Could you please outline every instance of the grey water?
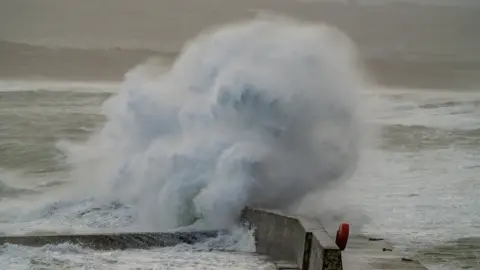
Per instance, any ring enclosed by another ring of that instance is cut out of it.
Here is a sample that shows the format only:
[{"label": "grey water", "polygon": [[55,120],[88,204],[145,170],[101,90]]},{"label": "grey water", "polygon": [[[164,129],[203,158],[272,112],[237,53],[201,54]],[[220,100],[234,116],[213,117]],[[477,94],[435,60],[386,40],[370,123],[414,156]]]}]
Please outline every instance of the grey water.
[{"label": "grey water", "polygon": [[[480,87],[477,80],[479,47],[476,32],[478,9],[475,1],[436,1],[410,1],[406,4],[388,5],[379,1],[354,1],[360,6],[313,3],[298,5],[292,1],[247,3],[231,1],[227,4],[212,0],[211,5],[181,1],[144,2],[138,6],[125,3],[114,7],[106,1],[93,12],[87,4],[50,0],[40,4],[24,0],[4,2],[0,12],[0,155],[0,230],[2,234],[24,233],[141,230],[134,221],[138,219],[138,208],[107,196],[102,201],[87,194],[71,198],[64,196],[77,188],[79,181],[100,189],[88,176],[78,177],[62,148],[65,142],[82,144],[102,129],[108,120],[103,103],[123,90],[124,74],[151,56],[163,58],[161,72],[173,61],[183,43],[204,26],[252,15],[264,8],[311,18],[321,17],[347,31],[358,44],[365,55],[381,63],[373,68],[380,81],[389,84],[403,84],[409,87],[384,86],[364,92],[362,96],[372,111],[367,118],[377,136],[363,151],[364,157],[355,174],[336,190],[325,194],[321,201],[331,205],[348,206],[344,219],[362,234],[383,236],[397,247],[421,260],[430,269],[480,269],[480,181]],[[0,247],[0,269],[30,269],[34,267],[46,269],[203,269],[271,269],[272,265],[263,258],[250,255],[254,250],[251,233],[238,227],[227,236],[194,246],[181,246],[150,251],[133,251],[97,252],[66,244],[39,248],[5,245]],[[212,252],[212,247],[228,248],[233,252]],[[207,15],[222,8],[218,16]],[[198,13],[186,9],[190,4]],[[57,23],[68,17],[67,23]]]},{"label": "grey water", "polygon": [[[477,268],[480,230],[479,184],[477,176],[479,175],[480,93],[473,92],[437,91],[392,89],[375,92],[368,95],[370,99],[380,100],[376,117],[370,120],[383,127],[383,133],[376,147],[368,150],[368,165],[356,176],[360,180],[349,182],[342,191],[354,205],[366,210],[372,221],[364,229],[365,233],[387,236],[395,244],[419,252],[421,258],[427,263],[446,267],[433,269],[455,269],[453,265]],[[58,208],[64,207],[67,213],[56,214],[48,209],[41,213],[29,213],[29,217],[19,218],[20,213],[26,213],[43,196],[52,196],[70,184],[64,178],[66,170],[55,144],[59,139],[85,140],[90,132],[101,125],[105,120],[100,111],[100,105],[116,88],[114,84],[90,83],[72,90],[69,82],[56,82],[44,83],[43,89],[35,89],[35,82],[7,82],[17,88],[4,87],[0,93],[1,111],[1,196],[0,207],[2,215],[0,227],[3,233],[29,232],[38,230],[59,231],[88,230],[92,228],[121,228],[130,218],[127,210],[107,204],[82,216],[77,214],[92,206],[87,201],[76,204],[66,202]],[[19,260],[25,256],[20,247],[4,246],[2,256],[11,256],[11,260]],[[78,255],[73,254],[62,259],[71,264],[89,251],[81,251]],[[45,256],[53,260],[54,255],[44,255],[52,251],[43,249],[34,251],[35,256]],[[51,248],[62,250],[61,254],[70,252],[73,246]],[[133,258],[121,260],[132,260],[132,264],[141,265],[142,258]]]}]

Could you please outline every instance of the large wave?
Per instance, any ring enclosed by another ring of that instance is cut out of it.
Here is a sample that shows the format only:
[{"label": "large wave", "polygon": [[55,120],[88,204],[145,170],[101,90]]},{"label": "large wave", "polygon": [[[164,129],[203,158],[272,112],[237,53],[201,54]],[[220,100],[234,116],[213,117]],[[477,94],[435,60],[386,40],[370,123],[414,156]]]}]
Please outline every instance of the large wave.
[{"label": "large wave", "polygon": [[116,200],[135,206],[137,210],[137,220],[149,229],[164,230],[191,225],[219,228],[229,226],[246,206],[285,209],[292,207],[310,193],[328,189],[331,185],[349,177],[357,165],[362,143],[362,119],[358,94],[367,84],[359,65],[354,45],[344,34],[335,28],[282,18],[261,18],[216,28],[201,34],[186,46],[169,71],[153,76],[142,67],[136,68],[126,75],[122,91],[106,101],[103,108],[108,121],[100,132],[92,136],[87,143],[69,148],[68,158],[83,181],[94,187],[97,196],[109,194]]}]

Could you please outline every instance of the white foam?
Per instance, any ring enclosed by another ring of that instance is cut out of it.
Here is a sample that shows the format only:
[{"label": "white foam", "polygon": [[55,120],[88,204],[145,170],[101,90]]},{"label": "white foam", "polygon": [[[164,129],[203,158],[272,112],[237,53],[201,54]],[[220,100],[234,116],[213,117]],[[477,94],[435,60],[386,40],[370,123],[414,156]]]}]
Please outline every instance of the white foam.
[{"label": "white foam", "polygon": [[101,198],[109,197],[135,207],[138,212],[137,222],[148,229],[164,230],[192,224],[215,228],[229,226],[246,205],[279,208],[289,207],[310,192],[327,189],[329,185],[349,177],[358,160],[362,139],[362,127],[358,93],[365,88],[366,83],[358,66],[355,49],[349,39],[339,31],[324,25],[309,24],[272,16],[218,28],[201,35],[186,46],[183,52],[168,72],[157,77],[146,75],[143,68],[133,70],[128,74],[120,92],[105,103],[103,109],[109,120],[101,132],[93,136],[85,145],[62,145],[76,169],[77,177],[88,187],[87,192]]},{"label": "white foam", "polygon": [[7,244],[0,247],[0,269],[29,269],[33,267],[40,267],[78,269],[142,269],[146,268],[155,269],[274,269],[273,264],[265,258],[254,254],[252,232],[241,228],[235,228],[228,233],[195,245],[178,245],[174,247],[157,248],[148,250],[102,251],[95,251],[70,244],[48,245],[41,247],[29,247]]}]

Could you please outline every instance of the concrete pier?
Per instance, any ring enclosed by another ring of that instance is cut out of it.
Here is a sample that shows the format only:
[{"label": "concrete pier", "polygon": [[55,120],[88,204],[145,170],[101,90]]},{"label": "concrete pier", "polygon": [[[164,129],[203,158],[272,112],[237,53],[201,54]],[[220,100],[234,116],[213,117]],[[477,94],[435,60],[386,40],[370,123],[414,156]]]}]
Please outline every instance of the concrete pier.
[{"label": "concrete pier", "polygon": [[[327,232],[321,224],[315,219],[290,215],[277,211],[260,209],[246,208],[242,213],[240,222],[254,229],[256,253],[269,257],[277,269],[327,270],[408,269],[427,269],[418,262],[404,256],[395,250],[382,239],[370,239],[364,236],[350,236],[346,249],[342,252],[333,240],[334,234]],[[65,234],[0,236],[0,245],[7,243],[31,246],[41,246],[49,244],[58,244],[67,242],[88,248],[103,250],[146,249],[160,247],[172,246],[183,243],[192,244],[204,241],[210,238],[216,237],[223,231],[189,231],[187,232],[106,233],[69,235]]]},{"label": "concrete pier", "polygon": [[172,246],[183,243],[191,244],[203,241],[209,238],[216,237],[220,231],[195,231],[197,232],[147,233],[107,233],[95,234],[91,233],[87,234],[65,235],[36,235],[0,236],[0,246],[6,243],[30,246],[43,246],[49,244],[54,244],[67,243],[77,244],[83,247],[94,249],[105,250],[120,249],[118,250],[133,249],[146,249],[156,247],[161,247]]},{"label": "concrete pier", "polygon": [[327,231],[317,220],[308,218],[288,215],[277,211],[247,208],[243,211],[242,221],[255,229],[255,236],[257,252],[261,254],[267,255],[275,260],[285,260],[295,263],[299,269],[307,270],[315,270],[319,269],[330,270],[405,269],[427,269],[414,259],[406,257],[382,239],[375,239],[357,235],[350,236],[345,250],[341,252],[334,241],[335,233]]},{"label": "concrete pier", "polygon": [[242,214],[241,221],[255,229],[256,251],[261,254],[267,255],[275,260],[286,260],[295,262],[299,269],[307,270],[314,269],[342,270],[342,255],[340,250],[330,237],[323,227],[315,220],[302,217],[297,217],[289,216],[277,211],[246,208]]}]

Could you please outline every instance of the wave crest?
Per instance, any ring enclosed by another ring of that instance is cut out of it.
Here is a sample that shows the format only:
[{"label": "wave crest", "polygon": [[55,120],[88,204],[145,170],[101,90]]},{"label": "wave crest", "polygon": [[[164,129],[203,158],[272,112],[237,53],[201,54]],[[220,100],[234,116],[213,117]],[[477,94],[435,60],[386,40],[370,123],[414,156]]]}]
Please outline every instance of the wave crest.
[{"label": "wave crest", "polygon": [[262,18],[226,26],[204,33],[189,43],[169,71],[156,77],[146,76],[140,67],[127,74],[122,91],[108,100],[103,107],[108,120],[102,131],[94,136],[85,144],[69,148],[69,161],[74,163],[82,179],[91,179],[100,195],[113,194],[115,199],[137,206],[139,221],[150,229],[169,229],[194,224],[210,227],[228,227],[246,205],[273,208],[289,208],[309,193],[326,189],[332,184],[348,177],[355,168],[359,157],[363,135],[358,92],[368,85],[358,64],[354,45],[342,32],[328,26],[311,24],[283,18]]}]

